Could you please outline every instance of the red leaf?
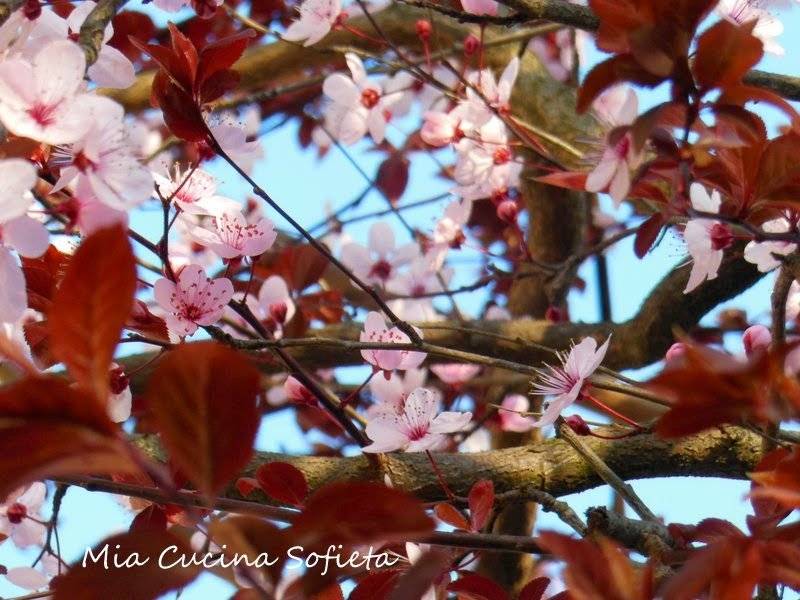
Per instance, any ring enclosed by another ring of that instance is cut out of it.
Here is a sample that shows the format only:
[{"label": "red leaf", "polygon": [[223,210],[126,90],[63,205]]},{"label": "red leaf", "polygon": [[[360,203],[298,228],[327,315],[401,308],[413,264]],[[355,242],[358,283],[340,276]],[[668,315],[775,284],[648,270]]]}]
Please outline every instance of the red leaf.
[{"label": "red leaf", "polygon": [[149,16],[140,12],[124,10],[116,14],[112,21],[114,33],[108,44],[123,53],[130,61],[137,61],[141,55],[140,49],[129,41],[130,35],[142,43],[146,43],[155,33],[155,26]]},{"label": "red leaf", "polygon": [[308,494],[309,489],[304,474],[291,464],[283,462],[271,462],[259,466],[256,472],[256,478],[262,490],[268,495],[280,502],[300,507]]},{"label": "red leaf", "polygon": [[459,597],[465,600],[508,600],[509,596],[499,584],[481,575],[475,574],[461,575],[458,579],[447,586],[448,591],[457,593]]},{"label": "red leaf", "polygon": [[[102,600],[112,598],[156,598],[167,592],[184,587],[200,574],[201,568],[196,565],[184,567],[177,564],[164,569],[164,565],[171,565],[182,556],[191,556],[192,550],[182,539],[166,531],[143,530],[117,535],[106,539],[93,549],[92,556],[99,558],[97,562],[89,558],[84,567],[80,561],[72,565],[67,573],[53,580],[53,600]],[[139,559],[138,566],[117,566],[114,562],[114,556],[120,563],[128,559]],[[107,564],[101,559],[104,547],[107,552]],[[159,558],[164,551],[163,564]],[[175,552],[169,550],[174,546]]]},{"label": "red leaf", "polygon": [[139,300],[134,300],[133,309],[125,327],[127,329],[153,339],[168,343],[170,342],[169,334],[164,319],[155,315],[150,311],[145,303]]},{"label": "red leaf", "polygon": [[398,569],[388,569],[367,574],[367,576],[360,580],[348,597],[348,600],[386,600],[396,584],[399,576],[403,572]]},{"label": "red leaf", "polygon": [[448,503],[438,503],[435,507],[434,511],[438,519],[443,522],[452,526],[457,529],[470,530],[470,525],[466,518],[452,505]]},{"label": "red leaf", "polygon": [[589,174],[584,172],[565,171],[561,171],[534,178],[538,181],[551,185],[568,189],[579,190],[584,191],[586,186],[586,180]]},{"label": "red leaf", "polygon": [[697,83],[702,90],[708,90],[716,87],[723,88],[739,83],[744,75],[760,61],[763,55],[763,43],[751,33],[756,21],[741,25],[737,25],[722,19],[703,33],[698,39],[695,57],[692,67]]},{"label": "red leaf", "polygon": [[200,53],[200,62],[197,75],[198,85],[202,85],[209,78],[219,72],[228,70],[241,56],[255,35],[254,30],[248,30],[229,36],[205,46]]},{"label": "red leaf", "polygon": [[542,600],[545,592],[550,583],[550,579],[547,577],[538,577],[527,583],[523,589],[519,592],[518,600]]},{"label": "red leaf", "polygon": [[480,532],[487,523],[492,512],[495,500],[495,496],[493,483],[489,480],[478,480],[472,487],[469,493],[468,500],[469,505],[472,529]]},{"label": "red leaf", "polygon": [[98,231],[85,239],[72,259],[69,268],[54,297],[54,302],[49,314],[50,350],[55,357],[66,365],[73,378],[82,386],[93,393],[96,399],[104,406],[109,392],[109,368],[124,325],[131,313],[136,285],[136,273],[135,260],[124,228],[118,225]]},{"label": "red leaf", "polygon": [[442,573],[448,570],[452,561],[451,554],[440,549],[431,549],[424,554],[404,573],[398,578],[396,586],[389,596],[388,600],[406,600],[412,598],[421,598],[426,591],[441,577]]},{"label": "red leaf", "polygon": [[347,483],[343,482],[330,484],[321,488],[309,497],[301,514],[295,521],[287,534],[296,544],[301,545],[308,551],[331,544],[365,544],[375,541],[405,541],[413,536],[423,535],[433,530],[434,523],[427,515],[420,501],[407,493],[378,484],[357,482]]},{"label": "red leaf", "polygon": [[409,161],[402,153],[394,152],[380,164],[378,169],[375,184],[381,193],[393,204],[398,201],[406,189],[409,178]]},{"label": "red leaf", "polygon": [[207,128],[201,112],[193,98],[179,86],[173,83],[163,71],[159,71],[154,78],[153,82],[152,95],[155,105],[161,108],[165,124],[175,136],[190,142],[198,142],[204,140],[207,134]]},{"label": "red leaf", "polygon": [[211,341],[180,345],[160,361],[151,378],[146,393],[147,405],[171,458],[202,492],[210,495],[220,490],[244,467],[252,454],[252,448],[259,421],[256,398],[260,390],[260,374],[244,355]]},{"label": "red leaf", "polygon": [[104,407],[83,391],[70,385],[63,378],[47,377],[33,377],[18,381],[0,389],[0,499],[22,484],[46,477],[70,476],[92,474],[135,473],[139,470],[132,464],[129,454],[117,434],[118,428],[108,417]]},{"label": "red leaf", "polygon": [[649,251],[655,242],[665,223],[664,216],[660,213],[656,213],[640,224],[635,236],[634,249],[636,256],[640,259],[644,257]]},{"label": "red leaf", "polygon": [[22,257],[21,262],[26,281],[26,287],[29,306],[35,310],[48,314],[52,302],[53,296],[68,267],[71,257],[61,252],[51,244],[43,255],[35,259]]},{"label": "red leaf", "polygon": [[164,510],[159,506],[155,504],[151,504],[136,515],[130,526],[130,531],[165,531],[167,527],[167,516]]},{"label": "red leaf", "polygon": [[258,481],[254,478],[248,477],[241,477],[236,482],[236,488],[239,493],[245,498],[249,496],[253,491],[260,488]]}]

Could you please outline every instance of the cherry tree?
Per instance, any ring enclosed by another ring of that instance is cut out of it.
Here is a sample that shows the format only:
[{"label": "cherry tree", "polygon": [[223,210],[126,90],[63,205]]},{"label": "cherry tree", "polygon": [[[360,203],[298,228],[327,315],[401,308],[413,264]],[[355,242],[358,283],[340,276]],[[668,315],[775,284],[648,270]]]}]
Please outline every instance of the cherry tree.
[{"label": "cherry tree", "polygon": [[[800,347],[800,207],[800,79],[758,69],[766,54],[793,68],[780,39],[792,0],[450,0],[155,1],[151,7],[112,0],[43,3],[39,0],[0,0],[0,544],[25,550],[0,575],[29,598],[155,598],[193,588],[202,575],[223,579],[233,598],[563,600],[778,599],[800,591]],[[329,198],[281,197],[261,167],[284,149],[270,143],[277,131],[291,131],[319,168],[338,155],[364,180],[358,190],[337,178],[323,182]],[[739,516],[719,514],[711,501],[703,518],[675,523],[642,497],[639,479],[666,479],[670,497],[694,495],[679,475],[740,480]],[[64,503],[79,490],[115,496],[127,511],[129,526],[112,532]],[[620,297],[609,274],[619,261],[644,301],[627,321],[613,319]],[[265,452],[261,437],[279,438],[287,418],[296,423],[304,453]],[[79,557],[63,551],[62,543],[77,525],[105,539]],[[590,489],[606,488],[610,505],[575,509]],[[647,291],[639,278],[655,271],[664,275]],[[598,316],[576,306],[598,298]],[[411,189],[435,192],[410,201]]]}]

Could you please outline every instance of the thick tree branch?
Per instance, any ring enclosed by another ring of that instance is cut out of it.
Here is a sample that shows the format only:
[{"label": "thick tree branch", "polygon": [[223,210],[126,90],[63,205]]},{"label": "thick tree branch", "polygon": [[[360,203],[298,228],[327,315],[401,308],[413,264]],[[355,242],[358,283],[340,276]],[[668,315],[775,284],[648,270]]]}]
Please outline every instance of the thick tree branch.
[{"label": "thick tree branch", "polygon": [[102,47],[106,28],[119,10],[128,0],[99,0],[93,9],[86,18],[81,27],[78,40],[86,56],[87,66],[90,66],[95,63]]}]

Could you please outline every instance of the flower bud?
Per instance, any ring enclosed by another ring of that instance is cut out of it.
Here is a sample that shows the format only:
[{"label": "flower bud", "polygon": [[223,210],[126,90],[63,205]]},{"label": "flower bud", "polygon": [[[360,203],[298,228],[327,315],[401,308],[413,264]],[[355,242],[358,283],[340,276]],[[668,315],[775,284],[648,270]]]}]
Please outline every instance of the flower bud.
[{"label": "flower bud", "polygon": [[420,19],[416,21],[415,27],[417,35],[422,41],[426,41],[430,38],[432,31],[432,26],[430,22],[426,19]]},{"label": "flower bud", "polygon": [[749,357],[758,352],[766,351],[772,341],[772,337],[768,328],[762,325],[755,325],[746,329],[743,335],[742,340],[746,355]]},{"label": "flower bud", "polygon": [[591,431],[588,425],[581,416],[577,415],[571,415],[563,419],[566,423],[577,435],[582,436],[586,436],[591,434]]}]

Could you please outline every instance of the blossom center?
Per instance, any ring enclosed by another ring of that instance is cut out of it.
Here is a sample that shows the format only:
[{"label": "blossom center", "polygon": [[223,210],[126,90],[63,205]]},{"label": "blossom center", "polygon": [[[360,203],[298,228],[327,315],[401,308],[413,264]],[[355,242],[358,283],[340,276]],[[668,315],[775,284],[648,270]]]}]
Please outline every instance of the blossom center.
[{"label": "blossom center", "polygon": [[27,508],[24,504],[18,503],[14,503],[7,508],[7,513],[6,515],[9,521],[14,524],[20,524],[27,515]]},{"label": "blossom center", "polygon": [[713,250],[724,250],[733,244],[733,233],[727,225],[722,223],[716,223],[709,229],[709,234]]},{"label": "blossom center", "polygon": [[511,152],[507,146],[501,146],[494,151],[493,156],[493,160],[495,165],[501,165],[507,163],[511,158]]},{"label": "blossom center", "polygon": [[382,259],[373,264],[370,272],[370,276],[375,277],[381,280],[387,280],[390,276],[392,272],[392,265],[387,261]]},{"label": "blossom center", "polygon": [[371,109],[377,105],[380,99],[379,93],[375,89],[369,88],[362,91],[361,98],[361,102],[364,107]]},{"label": "blossom center", "polygon": [[416,441],[423,438],[427,435],[428,431],[428,424],[415,424],[417,425],[410,426],[406,436],[412,441]]},{"label": "blossom center", "polygon": [[45,127],[52,124],[55,120],[54,114],[57,107],[57,105],[49,105],[41,102],[37,102],[28,109],[28,115],[40,126]]},{"label": "blossom center", "polygon": [[623,159],[627,157],[630,151],[631,145],[631,139],[629,135],[624,135],[617,143],[615,146],[614,151],[616,155],[619,159]]}]

